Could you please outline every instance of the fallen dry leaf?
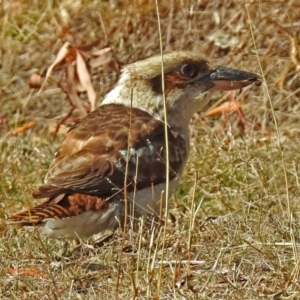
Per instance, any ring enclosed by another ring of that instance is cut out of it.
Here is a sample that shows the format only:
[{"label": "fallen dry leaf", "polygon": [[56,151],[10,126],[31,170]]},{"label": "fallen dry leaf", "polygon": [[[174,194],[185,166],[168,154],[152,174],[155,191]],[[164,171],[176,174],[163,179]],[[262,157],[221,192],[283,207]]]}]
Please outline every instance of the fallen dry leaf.
[{"label": "fallen dry leaf", "polygon": [[68,88],[66,92],[72,104],[73,105],[77,107],[83,116],[85,116],[87,115],[87,111],[86,110],[82,104],[77,92],[77,88],[75,78],[74,69],[72,65],[68,63],[67,68],[67,80]]},{"label": "fallen dry leaf", "polygon": [[70,43],[68,42],[67,42],[63,44],[63,45],[58,52],[58,53],[55,60],[54,61],[49,67],[46,73],[46,76],[44,81],[38,93],[39,95],[42,90],[45,84],[47,80],[51,74],[55,66],[60,63],[63,59],[65,59],[69,52]]},{"label": "fallen dry leaf", "polygon": [[111,49],[111,48],[108,47],[103,49],[92,52],[91,55],[95,58],[91,58],[89,62],[89,65],[93,68],[97,67],[101,65],[105,65],[112,69],[113,71],[118,72],[119,72],[119,63],[114,53]]},{"label": "fallen dry leaf", "polygon": [[19,127],[14,129],[9,132],[11,135],[15,135],[25,131],[35,126],[38,122],[35,120],[34,120]]},{"label": "fallen dry leaf", "polygon": [[[87,111],[93,111],[96,106],[96,93],[92,81],[92,77],[87,66],[87,60],[90,60],[90,66],[95,67],[101,65],[105,65],[117,72],[119,71],[119,63],[113,51],[108,47],[98,50],[92,51],[93,47],[99,43],[100,39],[96,40],[89,44],[82,44],[80,41],[75,45],[75,34],[68,28],[63,27],[63,36],[70,35],[74,38],[72,43],[69,41],[65,42],[59,50],[54,61],[47,70],[44,82],[41,85],[41,76],[38,74],[33,74],[30,79],[29,84],[32,87],[40,87],[38,94],[40,94],[46,82],[52,73],[55,67],[63,62],[66,63],[62,66],[63,72],[61,78],[66,79],[66,83],[58,81],[58,84],[66,94],[72,106],[71,110],[73,111],[75,106],[80,112],[83,117],[87,115]],[[79,95],[81,93],[86,93],[90,104],[90,109],[86,109],[81,102]]]},{"label": "fallen dry leaf", "polygon": [[96,98],[96,94],[94,90],[90,75],[85,62],[79,51],[77,51],[76,54],[76,69],[79,81],[80,81],[82,87],[86,90],[91,106],[91,110],[92,112],[95,108]]},{"label": "fallen dry leaf", "polygon": [[207,111],[204,115],[204,117],[213,117],[213,116],[225,113],[233,112],[234,111],[238,111],[241,109],[241,105],[239,102],[235,101],[228,101],[224,103],[217,107]]},{"label": "fallen dry leaf", "polygon": [[43,277],[45,278],[49,276],[46,273],[33,268],[27,269],[19,269],[11,268],[7,271],[12,275],[21,275],[26,276],[39,277]]}]

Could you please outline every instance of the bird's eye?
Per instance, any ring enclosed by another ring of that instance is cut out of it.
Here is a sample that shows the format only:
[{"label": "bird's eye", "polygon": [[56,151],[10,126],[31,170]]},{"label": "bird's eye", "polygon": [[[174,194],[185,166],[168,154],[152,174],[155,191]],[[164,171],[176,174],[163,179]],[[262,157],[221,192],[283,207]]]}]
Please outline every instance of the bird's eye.
[{"label": "bird's eye", "polygon": [[181,73],[186,76],[191,77],[194,75],[195,71],[195,66],[191,64],[187,64],[183,65],[181,69]]}]

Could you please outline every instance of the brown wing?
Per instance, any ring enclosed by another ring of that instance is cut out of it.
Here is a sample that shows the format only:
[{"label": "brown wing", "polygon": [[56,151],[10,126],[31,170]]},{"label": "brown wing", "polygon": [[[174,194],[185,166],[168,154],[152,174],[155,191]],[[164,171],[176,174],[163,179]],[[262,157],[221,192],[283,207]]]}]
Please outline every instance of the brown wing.
[{"label": "brown wing", "polygon": [[[54,197],[64,194],[79,193],[89,195],[94,195],[109,198],[124,189],[125,173],[127,173],[127,191],[133,190],[135,185],[138,190],[165,181],[166,172],[165,155],[164,124],[147,113],[138,109],[116,104],[108,104],[99,107],[80,122],[71,128],[58,151],[45,178],[45,183],[32,194],[37,198]],[[174,178],[185,160],[187,155],[186,142],[180,134],[168,129],[170,155],[170,178]]]}]

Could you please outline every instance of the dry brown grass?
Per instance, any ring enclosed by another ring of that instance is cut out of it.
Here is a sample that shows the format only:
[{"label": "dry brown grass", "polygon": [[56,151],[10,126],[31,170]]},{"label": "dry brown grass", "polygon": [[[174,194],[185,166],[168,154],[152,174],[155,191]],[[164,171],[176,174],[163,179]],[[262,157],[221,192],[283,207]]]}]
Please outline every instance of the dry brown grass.
[{"label": "dry brown grass", "polygon": [[[70,110],[65,96],[56,84],[60,74],[56,72],[39,96],[26,84],[31,73],[38,71],[44,74],[64,41],[60,37],[61,29],[69,23],[79,41],[90,42],[101,37],[98,48],[111,46],[123,63],[131,62],[148,55],[159,53],[159,40],[155,2],[143,0],[125,1],[14,1],[4,0],[0,5],[0,87],[0,168],[1,172],[0,187],[0,299],[113,299],[118,295],[120,299],[300,299],[299,270],[299,195],[300,141],[299,97],[300,93],[299,59],[300,1],[195,1],[191,0],[165,1],[159,4],[164,51],[188,49],[201,52],[220,64],[260,73],[260,64],[266,81],[261,88],[253,87],[240,96],[250,130],[241,136],[235,128],[236,115],[231,115],[224,129],[224,118],[195,122],[192,127],[192,153],[182,182],[171,202],[172,219],[167,224],[165,246],[163,250],[161,229],[143,226],[139,232],[129,231],[122,248],[122,232],[118,233],[101,248],[89,249],[87,240],[77,252],[61,257],[63,242],[50,240],[35,230],[16,230],[5,223],[6,217],[34,204],[30,193],[42,180],[62,137],[53,137],[48,133],[49,126],[62,118]],[[105,68],[93,70],[93,80],[99,101],[116,80],[117,74]],[[38,125],[16,136],[7,135],[6,120],[10,131],[30,121],[37,120]]]}]

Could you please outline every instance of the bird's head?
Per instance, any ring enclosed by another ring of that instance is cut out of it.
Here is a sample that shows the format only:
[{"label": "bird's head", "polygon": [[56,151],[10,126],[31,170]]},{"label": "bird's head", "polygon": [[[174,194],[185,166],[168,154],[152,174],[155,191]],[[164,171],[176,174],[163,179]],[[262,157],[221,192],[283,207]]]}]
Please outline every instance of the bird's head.
[{"label": "bird's head", "polygon": [[128,106],[138,107],[148,112],[157,118],[163,120],[164,116],[163,83],[164,79],[164,94],[166,99],[166,103],[168,118],[170,125],[181,123],[187,124],[194,113],[201,110],[208,102],[207,94],[211,91],[226,91],[243,88],[253,83],[259,82],[258,75],[251,73],[219,66],[212,66],[202,55],[195,53],[186,51],[170,52],[163,55],[163,63],[160,55],[147,58],[128,65],[124,68],[117,84],[113,90],[107,95],[102,104],[113,103],[121,103]]}]

